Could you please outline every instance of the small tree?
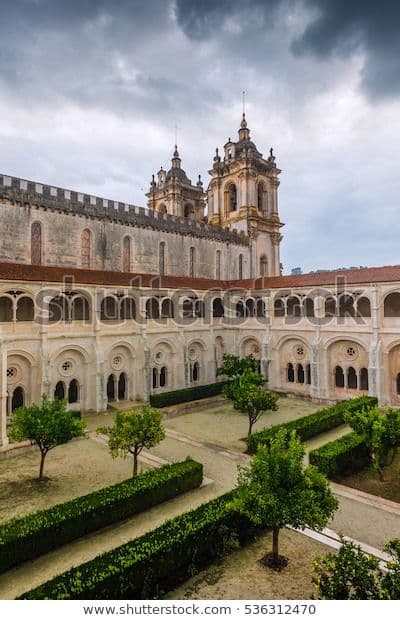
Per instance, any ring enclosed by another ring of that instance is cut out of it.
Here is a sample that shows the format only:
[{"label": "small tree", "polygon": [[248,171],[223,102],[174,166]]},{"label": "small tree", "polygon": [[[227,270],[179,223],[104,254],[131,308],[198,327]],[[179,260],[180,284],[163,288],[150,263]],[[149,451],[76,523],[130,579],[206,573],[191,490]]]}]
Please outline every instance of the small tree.
[{"label": "small tree", "polygon": [[253,426],[264,411],[276,411],[278,407],[277,403],[279,396],[268,392],[261,387],[264,382],[263,376],[251,370],[247,370],[240,376],[238,376],[225,386],[223,392],[232,402],[234,409],[247,414],[249,423],[248,430],[248,437],[251,435]]},{"label": "small tree", "polygon": [[239,466],[237,497],[233,502],[234,507],[244,514],[256,525],[272,528],[273,539],[272,552],[267,554],[262,561],[267,566],[277,569],[287,565],[288,559],[279,555],[279,535],[281,528],[287,525],[302,529],[309,527],[320,530],[324,527],[338,506],[338,502],[330,490],[328,480],[313,466],[303,467],[303,460],[305,452],[300,440],[294,433],[289,434],[282,428],[272,440],[269,447],[260,446],[252,460],[249,468]]},{"label": "small tree", "polygon": [[237,356],[229,354],[224,354],[222,365],[217,370],[216,375],[219,376],[223,375],[232,378],[239,376],[249,370],[259,374],[259,361],[251,354],[245,357],[241,358]]},{"label": "small tree", "polygon": [[385,416],[380,409],[376,407],[367,411],[355,412],[347,412],[345,415],[345,420],[357,434],[361,437],[368,448],[373,466],[377,472],[381,481],[384,481],[384,468],[394,460],[400,441],[400,410],[396,410],[389,408]]},{"label": "small tree", "polygon": [[30,440],[32,444],[36,444],[41,452],[41,456],[39,472],[39,481],[43,480],[44,464],[46,456],[48,452],[58,446],[66,443],[75,437],[84,435],[85,422],[74,416],[72,412],[66,409],[67,404],[66,400],[57,399],[50,401],[44,394],[40,405],[23,406],[15,410],[12,415],[11,424],[9,435],[12,440],[17,441]]},{"label": "small tree", "polygon": [[133,476],[137,476],[138,464],[138,456],[144,448],[149,448],[155,446],[165,438],[165,432],[162,423],[162,414],[160,410],[154,408],[149,405],[144,405],[134,410],[116,414],[113,427],[104,427],[97,429],[97,433],[103,433],[109,435],[109,449],[113,458],[120,456],[125,458],[130,453],[133,457]]},{"label": "small tree", "polygon": [[329,553],[324,558],[318,557],[314,560],[313,567],[314,576],[312,580],[317,590],[318,598],[328,600],[398,600],[400,596],[400,539],[394,539],[385,546],[385,551],[391,554],[392,560],[387,563],[387,570],[383,572],[378,558],[370,556],[363,552],[360,546],[342,539],[342,546],[336,554]]}]

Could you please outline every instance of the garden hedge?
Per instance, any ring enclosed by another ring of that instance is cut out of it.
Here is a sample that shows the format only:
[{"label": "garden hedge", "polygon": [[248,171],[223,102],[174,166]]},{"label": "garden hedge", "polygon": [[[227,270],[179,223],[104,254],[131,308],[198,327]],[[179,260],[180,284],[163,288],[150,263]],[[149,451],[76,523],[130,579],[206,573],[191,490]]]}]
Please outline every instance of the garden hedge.
[{"label": "garden hedge", "polygon": [[358,471],[370,463],[370,458],[368,449],[361,437],[354,432],[352,432],[336,440],[330,442],[317,449],[310,451],[309,456],[309,462],[317,467],[323,473],[328,477],[331,478],[346,471]]},{"label": "garden hedge", "polygon": [[248,520],[233,509],[230,504],[235,492],[231,492],[166,522],[158,528],[147,533],[140,537],[60,575],[40,586],[22,595],[20,599],[88,599],[95,600],[118,599],[133,600],[158,598],[215,561],[215,559],[232,549],[234,545],[246,543],[259,532]]},{"label": "garden hedge", "polygon": [[160,408],[210,397],[220,394],[227,381],[223,381],[216,383],[196,386],[179,390],[150,395],[150,402],[151,406]]},{"label": "garden hedge", "polygon": [[133,478],[74,499],[65,503],[18,518],[14,518],[0,525],[0,573],[23,562],[37,557],[87,534],[143,511],[162,502],[199,486],[203,478],[203,469],[200,463],[188,459],[183,462],[167,465],[159,469],[152,470]]},{"label": "garden hedge", "polygon": [[266,428],[252,434],[247,440],[247,451],[252,454],[256,452],[258,444],[267,445],[279,430],[283,428],[288,431],[295,431],[302,441],[306,440],[340,425],[344,423],[344,413],[348,411],[352,412],[371,409],[377,405],[377,398],[365,396],[342,402],[320,410],[310,415],[285,423]]}]

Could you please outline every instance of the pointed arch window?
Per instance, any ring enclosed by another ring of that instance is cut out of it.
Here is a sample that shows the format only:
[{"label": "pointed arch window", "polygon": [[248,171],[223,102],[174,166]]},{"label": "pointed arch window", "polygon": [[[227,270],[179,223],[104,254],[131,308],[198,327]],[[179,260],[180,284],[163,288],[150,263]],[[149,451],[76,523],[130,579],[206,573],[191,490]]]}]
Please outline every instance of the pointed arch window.
[{"label": "pointed arch window", "polygon": [[259,183],[257,187],[257,209],[261,212],[263,211],[264,195],[264,188],[262,183]]},{"label": "pointed arch window", "polygon": [[81,234],[81,264],[82,268],[90,269],[91,265],[91,234],[88,229],[84,229]]},{"label": "pointed arch window", "polygon": [[40,265],[42,261],[42,237],[41,224],[38,222],[34,222],[31,227],[31,265]]},{"label": "pointed arch window", "polygon": [[123,240],[123,258],[122,271],[125,272],[130,272],[131,270],[131,241],[130,237],[126,236]]}]

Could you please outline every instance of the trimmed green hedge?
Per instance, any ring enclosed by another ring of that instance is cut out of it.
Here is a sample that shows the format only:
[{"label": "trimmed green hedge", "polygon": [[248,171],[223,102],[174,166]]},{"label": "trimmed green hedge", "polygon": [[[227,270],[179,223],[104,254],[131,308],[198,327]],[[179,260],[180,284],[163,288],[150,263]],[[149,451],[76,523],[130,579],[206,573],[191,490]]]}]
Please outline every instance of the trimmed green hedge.
[{"label": "trimmed green hedge", "polygon": [[150,394],[150,405],[156,407],[165,407],[210,397],[220,394],[227,381],[222,382],[197,386],[189,388],[173,391],[157,394]]},{"label": "trimmed green hedge", "polygon": [[53,507],[49,509],[26,515],[25,517],[12,519],[0,525],[0,573],[12,567],[46,553],[89,533],[124,519],[199,486],[203,478],[203,469],[200,463],[188,459],[182,462],[169,465],[147,472],[136,477]]},{"label": "trimmed green hedge", "polygon": [[368,449],[361,437],[354,432],[352,432],[336,440],[330,442],[317,449],[310,451],[309,456],[309,462],[314,465],[329,478],[342,473],[348,470],[357,471],[369,464],[370,460]]},{"label": "trimmed green hedge", "polygon": [[337,404],[318,411],[310,415],[285,423],[266,428],[252,434],[247,441],[247,446],[248,452],[252,454],[256,452],[258,444],[267,445],[279,430],[283,428],[288,431],[295,431],[302,441],[306,440],[340,425],[344,423],[344,412],[349,411],[369,410],[378,404],[377,398],[367,396],[363,396],[358,398],[341,402]]},{"label": "trimmed green hedge", "polygon": [[89,599],[93,600],[120,599],[147,599],[158,598],[210,564],[218,557],[231,550],[234,544],[244,544],[259,532],[248,519],[232,509],[229,503],[232,499],[235,492],[231,492],[166,522],[158,528],[109,552],[103,554],[58,576],[42,585],[22,595],[19,599]]}]

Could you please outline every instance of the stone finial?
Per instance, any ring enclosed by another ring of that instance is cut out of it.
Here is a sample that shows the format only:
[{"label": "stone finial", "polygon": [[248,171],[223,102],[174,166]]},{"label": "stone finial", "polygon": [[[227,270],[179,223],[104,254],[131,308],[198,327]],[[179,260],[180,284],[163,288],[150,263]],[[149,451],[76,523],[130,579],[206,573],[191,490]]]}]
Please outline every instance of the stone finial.
[{"label": "stone finial", "polygon": [[201,180],[201,175],[199,174],[198,176],[197,187],[203,187],[203,182]]},{"label": "stone finial", "polygon": [[218,148],[216,148],[216,152],[214,158],[214,162],[219,163],[221,162],[221,157],[219,156],[219,152]]},{"label": "stone finial", "polygon": [[270,151],[270,155],[267,161],[268,161],[268,162],[273,164],[275,162],[276,158],[273,153],[273,149],[271,146],[269,153]]}]

